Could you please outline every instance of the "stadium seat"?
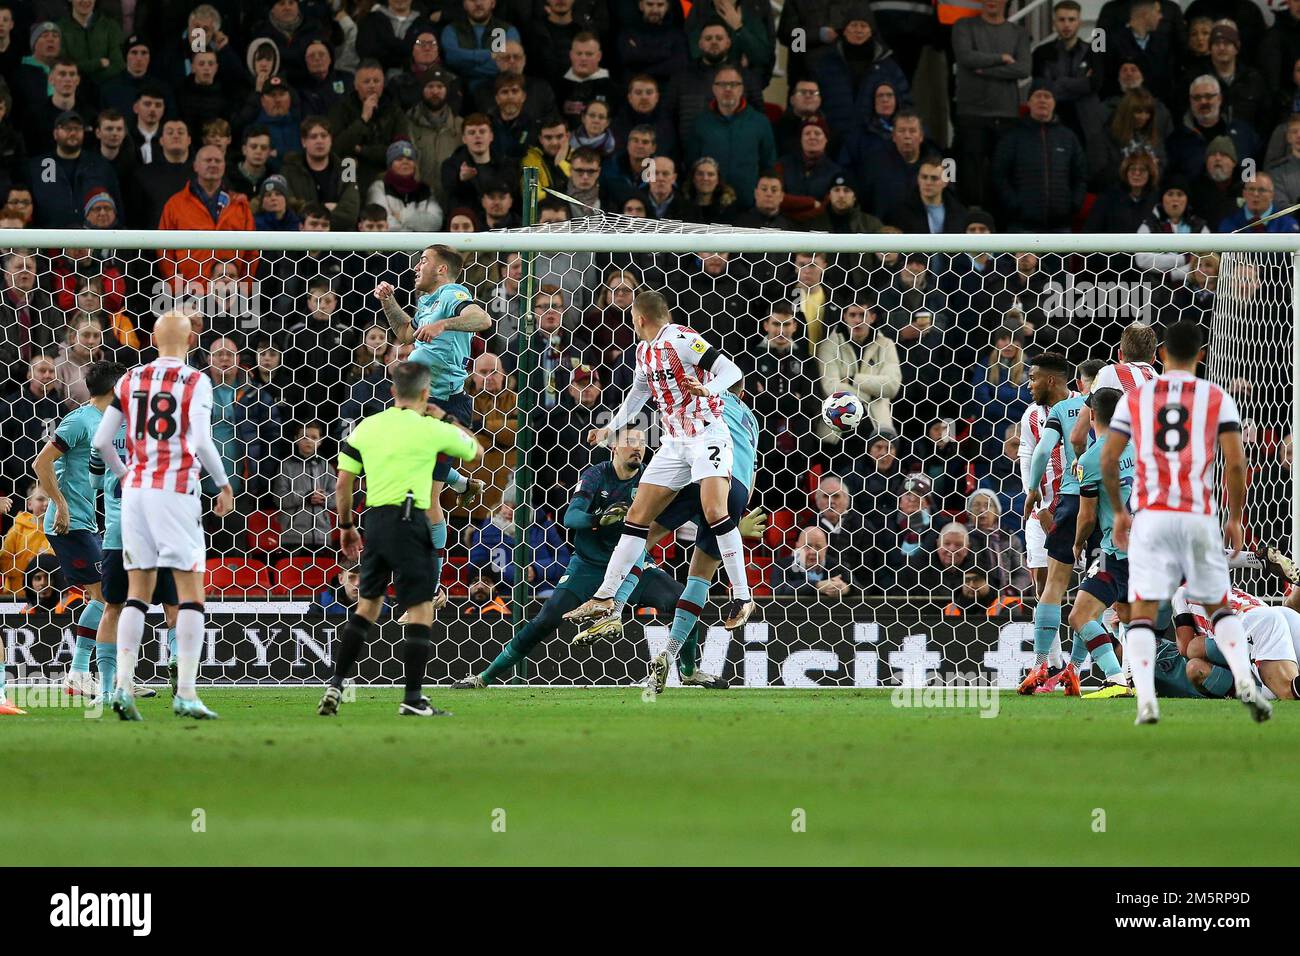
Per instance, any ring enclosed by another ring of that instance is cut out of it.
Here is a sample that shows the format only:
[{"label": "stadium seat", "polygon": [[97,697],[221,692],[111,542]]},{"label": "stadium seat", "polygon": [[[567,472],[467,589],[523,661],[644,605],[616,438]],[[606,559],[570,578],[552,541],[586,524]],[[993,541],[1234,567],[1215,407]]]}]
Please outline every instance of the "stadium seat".
[{"label": "stadium seat", "polygon": [[264,563],[256,560],[237,558],[209,559],[206,564],[205,591],[225,597],[245,597],[250,592],[260,592],[264,594],[270,590],[271,583],[270,570]]},{"label": "stadium seat", "polygon": [[278,560],[274,566],[274,591],[278,593],[299,596],[313,595],[326,586],[339,569],[338,563],[330,558],[292,557]]},{"label": "stadium seat", "polygon": [[255,511],[247,515],[247,545],[250,550],[260,551],[269,553],[279,549],[281,528],[279,526],[278,513],[267,511]]}]

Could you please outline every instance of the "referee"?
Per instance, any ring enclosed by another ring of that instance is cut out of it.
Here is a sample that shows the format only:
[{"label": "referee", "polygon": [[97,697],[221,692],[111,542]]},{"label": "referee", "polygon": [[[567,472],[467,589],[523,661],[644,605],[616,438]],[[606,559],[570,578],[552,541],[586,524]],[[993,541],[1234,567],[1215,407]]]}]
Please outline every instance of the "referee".
[{"label": "referee", "polygon": [[[340,633],[334,655],[334,671],[317,711],[324,716],[337,715],[343,683],[354,666],[381,611],[390,581],[394,584],[397,603],[408,609],[403,635],[404,697],[398,716],[442,716],[448,713],[431,706],[421,689],[431,649],[432,603],[438,583],[434,573],[433,548],[427,511],[432,497],[433,471],[440,452],[469,462],[477,456],[479,445],[470,433],[457,426],[425,415],[430,393],[429,367],[408,361],[397,365],[392,372],[394,406],[361,421],[343,443],[339,453],[336,504],[342,553],[353,562],[361,554],[359,594],[356,609]],[[366,477],[365,546],[353,520],[354,484],[363,473]]]}]

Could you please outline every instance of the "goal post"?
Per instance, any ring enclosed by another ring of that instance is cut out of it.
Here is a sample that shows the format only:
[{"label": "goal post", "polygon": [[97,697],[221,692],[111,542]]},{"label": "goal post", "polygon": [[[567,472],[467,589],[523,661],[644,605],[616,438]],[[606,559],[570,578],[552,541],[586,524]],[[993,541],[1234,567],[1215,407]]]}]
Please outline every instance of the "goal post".
[{"label": "goal post", "polygon": [[[563,581],[574,547],[562,517],[583,469],[609,454],[586,445],[586,432],[614,412],[631,377],[630,298],[644,288],[664,293],[672,312],[743,367],[746,398],[760,422],[759,455],[750,504],[768,514],[768,530],[746,541],[747,564],[760,609],[744,631],[729,636],[716,620],[726,581],[715,579],[703,621],[701,666],[748,687],[895,686],[972,673],[1010,687],[1033,658],[1018,434],[1028,394],[1028,359],[1041,350],[1063,351],[1071,362],[1114,359],[1122,328],[1138,319],[1162,328],[1181,317],[1201,321],[1210,339],[1206,374],[1232,391],[1242,406],[1251,471],[1247,524],[1252,543],[1271,542],[1300,559],[1300,466],[1288,445],[1300,422],[1300,238],[1286,235],[941,235],[795,233],[660,221],[572,206],[568,220],[536,225],[536,180],[525,183],[524,227],[483,233],[397,233],[0,230],[4,286],[31,308],[5,312],[0,344],[0,490],[22,511],[32,479],[31,462],[56,420],[81,401],[83,369],[93,355],[139,362],[154,318],[172,305],[192,311],[200,341],[193,360],[217,383],[216,442],[239,486],[235,516],[208,522],[211,625],[202,681],[274,685],[321,681],[350,597],[331,516],[333,452],[353,422],[386,406],[386,367],[402,356],[371,293],[378,281],[392,281],[404,309],[415,311],[411,256],[442,242],[466,255],[465,280],[497,326],[476,344],[466,384],[485,454],[465,471],[486,481],[487,499],[468,512],[445,499],[451,525],[444,579],[453,599],[439,615],[430,679],[441,684],[484,669]],[[637,612],[618,641],[574,649],[568,624],[540,643],[513,675],[522,684],[623,685],[641,681],[653,652],[667,644],[672,608]],[[29,587],[51,563],[37,553],[3,564],[5,660],[53,676],[68,666],[71,620]],[[400,630],[385,617],[359,669],[363,683],[398,682]],[[857,393],[868,420],[845,436],[819,421],[822,400],[835,389]],[[684,583],[697,529],[688,522],[652,552],[667,579]],[[162,648],[151,616],[145,679]],[[1246,571],[1237,580],[1276,598],[1275,586]],[[657,425],[649,408],[636,424],[656,447]],[[162,270],[158,252],[169,249],[175,266]]]}]

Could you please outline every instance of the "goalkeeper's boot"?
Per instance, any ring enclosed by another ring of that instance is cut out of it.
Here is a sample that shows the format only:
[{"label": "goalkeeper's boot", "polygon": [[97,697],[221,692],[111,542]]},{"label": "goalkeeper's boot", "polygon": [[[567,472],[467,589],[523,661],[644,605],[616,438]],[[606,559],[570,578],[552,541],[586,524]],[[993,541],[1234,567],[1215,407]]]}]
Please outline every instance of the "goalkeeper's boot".
[{"label": "goalkeeper's boot", "polygon": [[571,642],[573,646],[589,646],[601,639],[616,639],[622,635],[623,631],[622,614],[611,614],[592,623],[577,632]]},{"label": "goalkeeper's boot", "polygon": [[729,685],[728,681],[724,678],[696,669],[692,674],[681,676],[681,683],[685,686],[697,686],[709,689],[728,689]]},{"label": "goalkeeper's boot", "polygon": [[118,688],[112,696],[112,708],[122,721],[142,721],[143,718],[135,704],[134,696],[123,689]]},{"label": "goalkeeper's boot", "polygon": [[1293,585],[1300,584],[1300,566],[1277,548],[1272,546],[1260,544],[1255,553],[1266,571],[1284,580]]},{"label": "goalkeeper's boot", "polygon": [[1159,720],[1159,710],[1156,700],[1152,699],[1144,704],[1139,702],[1135,725],[1156,724]]},{"label": "goalkeeper's boot", "polygon": [[670,664],[668,655],[666,651],[656,656],[651,663],[645,686],[647,691],[656,695],[662,694],[666,685]]},{"label": "goalkeeper's boot", "polygon": [[485,484],[481,479],[467,478],[465,491],[459,493],[457,501],[460,507],[469,510],[482,498],[485,488]]},{"label": "goalkeeper's boot", "polygon": [[342,700],[342,690],[331,683],[326,689],[318,704],[317,711],[318,716],[337,716]]},{"label": "goalkeeper's boot", "polygon": [[178,665],[176,656],[172,656],[169,661],[167,666],[168,670],[168,681],[170,690],[173,697],[175,697],[177,692],[178,678]]},{"label": "goalkeeper's boot", "polygon": [[156,689],[147,685],[136,683],[134,685],[134,696],[140,699],[148,699],[157,697],[158,693]]},{"label": "goalkeeper's boot", "polygon": [[205,720],[218,719],[218,714],[209,708],[197,697],[191,699],[175,697],[172,706],[173,712],[176,716],[192,718],[198,720]]},{"label": "goalkeeper's boot", "polygon": [[478,674],[473,674],[452,684],[452,689],[464,690],[473,689],[485,689],[488,685],[482,676]]},{"label": "goalkeeper's boot", "polygon": [[454,716],[451,712],[442,710],[431,705],[427,697],[421,696],[417,702],[404,701],[399,707],[398,716],[433,717]]},{"label": "goalkeeper's boot", "polygon": [[1135,696],[1135,692],[1127,683],[1120,679],[1107,678],[1103,683],[1100,689],[1081,695],[1083,699],[1095,699],[1128,698]]},{"label": "goalkeeper's boot", "polygon": [[1248,676],[1236,682],[1236,695],[1249,710],[1252,718],[1256,723],[1261,723],[1270,719],[1272,715],[1272,707],[1269,701],[1264,698],[1261,690],[1252,678]]},{"label": "goalkeeper's boot", "polygon": [[6,697],[0,695],[0,716],[21,716],[26,715],[26,712],[8,701]]},{"label": "goalkeeper's boot", "polygon": [[1035,693],[1049,678],[1048,664],[1044,662],[1033,667],[1022,681],[1018,688],[1018,694],[1027,696]]},{"label": "goalkeeper's boot", "polygon": [[63,689],[66,696],[84,696],[90,698],[96,697],[98,690],[94,676],[89,671],[69,671],[65,676],[63,683]]},{"label": "goalkeeper's boot", "polygon": [[751,599],[746,600],[732,599],[725,607],[723,611],[723,627],[732,632],[739,630],[748,620],[756,606],[755,602]]},{"label": "goalkeeper's boot", "polygon": [[581,624],[589,621],[598,620],[610,616],[614,608],[614,599],[610,598],[593,598],[576,608],[564,614],[564,619]]}]

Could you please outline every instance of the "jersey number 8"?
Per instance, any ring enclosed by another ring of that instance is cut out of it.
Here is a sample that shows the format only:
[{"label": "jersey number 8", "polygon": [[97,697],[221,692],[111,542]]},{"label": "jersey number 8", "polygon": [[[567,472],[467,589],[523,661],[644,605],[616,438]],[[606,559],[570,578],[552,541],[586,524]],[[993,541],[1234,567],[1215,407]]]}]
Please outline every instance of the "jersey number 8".
[{"label": "jersey number 8", "polygon": [[1186,448],[1190,441],[1189,426],[1189,412],[1183,405],[1166,405],[1158,412],[1158,445],[1161,450],[1167,452],[1179,452]]}]

